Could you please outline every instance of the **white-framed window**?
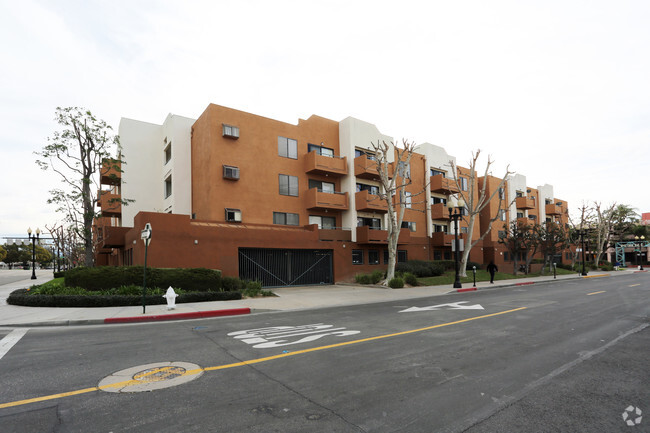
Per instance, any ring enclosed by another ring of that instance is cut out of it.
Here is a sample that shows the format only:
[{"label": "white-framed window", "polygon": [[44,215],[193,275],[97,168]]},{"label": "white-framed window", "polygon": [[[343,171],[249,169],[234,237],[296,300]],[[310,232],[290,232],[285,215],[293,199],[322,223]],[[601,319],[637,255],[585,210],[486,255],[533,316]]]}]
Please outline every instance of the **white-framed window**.
[{"label": "white-framed window", "polygon": [[331,182],[320,181],[318,180],[309,179],[309,189],[316,188],[321,192],[330,193],[334,193],[335,191],[335,184]]},{"label": "white-framed window", "polygon": [[408,228],[411,232],[415,232],[416,230],[416,223],[414,222],[403,221],[401,227],[404,228]]},{"label": "white-framed window", "polygon": [[317,224],[319,229],[336,229],[336,217],[330,217],[314,215],[309,215],[309,224]]},{"label": "white-framed window", "polygon": [[171,196],[172,194],[172,178],[171,174],[165,179],[164,184],[164,197],[167,198]]},{"label": "white-framed window", "polygon": [[412,193],[407,191],[404,192],[405,207],[410,209],[412,206]]},{"label": "white-framed window", "polygon": [[279,156],[293,159],[297,159],[297,140],[285,137],[278,136],[278,154]]},{"label": "white-framed window", "polygon": [[462,191],[467,191],[468,189],[468,179],[464,177],[460,177],[459,180],[460,186]]},{"label": "white-framed window", "polygon": [[238,180],[240,175],[238,167],[223,165],[223,178],[227,179]]},{"label": "white-framed window", "polygon": [[239,137],[239,128],[231,125],[223,124],[222,125],[222,133],[223,137],[226,137],[236,139],[240,138]]},{"label": "white-framed window", "polygon": [[499,219],[502,221],[506,221],[506,210],[502,209],[500,209],[499,212]]},{"label": "white-framed window", "polygon": [[279,192],[281,195],[294,196],[298,196],[298,177],[294,176],[279,174]]},{"label": "white-framed window", "polygon": [[164,149],[164,165],[165,165],[171,160],[172,156],[172,145],[170,141]]},{"label": "white-framed window", "polygon": [[237,209],[225,208],[225,220],[229,222],[240,222],[242,221],[242,217],[240,209]]}]

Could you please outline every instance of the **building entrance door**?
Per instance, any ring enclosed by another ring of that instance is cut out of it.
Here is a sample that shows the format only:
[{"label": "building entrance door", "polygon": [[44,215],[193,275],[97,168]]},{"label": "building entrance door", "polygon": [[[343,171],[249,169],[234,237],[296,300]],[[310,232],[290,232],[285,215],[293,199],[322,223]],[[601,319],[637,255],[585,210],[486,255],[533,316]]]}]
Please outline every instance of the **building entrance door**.
[{"label": "building entrance door", "polygon": [[333,269],[332,250],[284,249],[239,248],[239,278],[243,280],[261,281],[264,287],[273,287],[322,284],[333,284]]}]

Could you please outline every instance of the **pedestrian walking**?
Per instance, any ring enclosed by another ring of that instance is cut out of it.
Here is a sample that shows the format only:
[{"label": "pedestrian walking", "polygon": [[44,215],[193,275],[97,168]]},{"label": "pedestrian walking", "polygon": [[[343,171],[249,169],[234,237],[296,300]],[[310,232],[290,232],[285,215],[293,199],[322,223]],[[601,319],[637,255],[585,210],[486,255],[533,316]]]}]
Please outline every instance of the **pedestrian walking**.
[{"label": "pedestrian walking", "polygon": [[493,261],[490,261],[490,262],[487,267],[487,270],[490,274],[490,283],[494,284],[494,280],[495,274],[498,270],[497,266],[495,265]]}]

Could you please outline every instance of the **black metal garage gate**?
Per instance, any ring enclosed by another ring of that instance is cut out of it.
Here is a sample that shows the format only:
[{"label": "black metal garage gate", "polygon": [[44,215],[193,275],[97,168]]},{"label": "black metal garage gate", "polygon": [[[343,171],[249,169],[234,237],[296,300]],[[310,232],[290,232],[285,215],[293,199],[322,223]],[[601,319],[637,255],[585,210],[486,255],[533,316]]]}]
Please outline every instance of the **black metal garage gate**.
[{"label": "black metal garage gate", "polygon": [[239,278],[243,280],[254,280],[261,281],[263,286],[268,287],[327,284],[331,284],[333,280],[332,250],[286,249],[239,248]]}]

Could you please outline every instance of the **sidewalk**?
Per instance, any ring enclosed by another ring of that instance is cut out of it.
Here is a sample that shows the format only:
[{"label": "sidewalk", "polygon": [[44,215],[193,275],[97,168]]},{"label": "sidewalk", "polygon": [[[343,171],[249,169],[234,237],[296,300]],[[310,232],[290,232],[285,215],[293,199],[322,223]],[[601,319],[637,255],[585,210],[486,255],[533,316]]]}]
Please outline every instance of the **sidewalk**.
[{"label": "sidewalk", "polygon": [[[146,306],[146,314],[142,314],[142,306],[91,308],[71,308],[27,307],[6,305],[6,297],[14,290],[31,286],[35,283],[41,284],[52,279],[52,274],[43,272],[38,274],[38,281],[27,279],[0,285],[0,327],[63,326],[150,321],[173,320],[274,311],[282,311],[364,304],[434,296],[458,292],[449,285],[441,286],[424,286],[412,288],[396,289],[358,285],[339,285],[292,287],[271,289],[278,296],[246,299],[231,301],[221,301],[177,304],[175,310],[168,310],[166,305],[156,305]],[[576,274],[567,275],[549,276],[497,281],[493,284],[486,282],[477,282],[477,290],[545,283],[550,283],[573,279],[584,278]],[[629,271],[609,272],[592,272],[587,278],[600,276],[625,275],[634,269]],[[472,283],[463,283],[463,289],[472,289]]]}]

